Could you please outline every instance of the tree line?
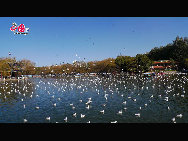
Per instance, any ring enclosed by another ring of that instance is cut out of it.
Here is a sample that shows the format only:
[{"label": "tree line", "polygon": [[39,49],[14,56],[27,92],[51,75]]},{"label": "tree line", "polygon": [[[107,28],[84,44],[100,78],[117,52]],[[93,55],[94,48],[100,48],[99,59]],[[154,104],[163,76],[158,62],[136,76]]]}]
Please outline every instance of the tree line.
[{"label": "tree line", "polygon": [[134,57],[128,56],[119,55],[115,58],[109,58],[99,61],[91,61],[87,62],[83,61],[76,61],[72,64],[66,63],[58,65],[45,66],[41,67],[36,67],[34,62],[31,61],[26,59],[18,60],[15,59],[17,58],[9,58],[11,57],[4,58],[0,58],[0,71],[2,76],[9,76],[12,69],[17,71],[19,75],[49,75],[49,74],[58,76],[59,75],[66,74],[89,73],[118,73],[122,72],[135,73],[141,73],[149,71],[153,61],[162,60],[171,60],[171,62],[178,62],[178,68],[176,68],[180,71],[183,69],[188,69],[188,38],[186,37],[184,38],[177,36],[175,40],[171,43],[167,44],[166,46],[156,47],[155,47],[148,52],[144,54],[138,54]]},{"label": "tree line", "polygon": [[18,74],[18,76],[25,75],[44,75],[44,76],[48,75],[52,75],[59,76],[63,74],[67,74],[88,73],[118,73],[123,71],[124,72],[138,72],[142,69],[141,73],[147,71],[151,63],[147,56],[139,54],[135,57],[125,56],[119,56],[116,58],[109,58],[99,61],[91,61],[87,62],[81,61],[77,61],[72,64],[67,63],[59,65],[44,66],[40,67],[36,67],[34,62],[31,61],[26,59],[20,60],[17,61],[16,58],[9,58],[11,57],[4,58],[0,58],[0,73],[3,77],[7,77],[11,75],[11,71],[16,71]]}]

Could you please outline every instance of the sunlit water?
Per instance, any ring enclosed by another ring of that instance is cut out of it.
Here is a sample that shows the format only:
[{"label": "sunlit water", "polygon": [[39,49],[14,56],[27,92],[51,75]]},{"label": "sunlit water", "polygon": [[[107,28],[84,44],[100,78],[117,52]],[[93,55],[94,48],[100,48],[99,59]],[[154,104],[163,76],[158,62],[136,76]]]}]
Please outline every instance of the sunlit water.
[{"label": "sunlit water", "polygon": [[[188,92],[187,75],[182,74],[180,75],[173,75],[154,77],[121,76],[101,77],[103,76],[86,77],[82,76],[78,78],[73,77],[55,78],[32,78],[27,80],[11,81],[0,81],[0,122],[3,123],[66,123],[109,123],[113,122],[122,123],[174,123],[172,122],[181,123],[188,122]],[[80,115],[86,115],[83,117]]]}]

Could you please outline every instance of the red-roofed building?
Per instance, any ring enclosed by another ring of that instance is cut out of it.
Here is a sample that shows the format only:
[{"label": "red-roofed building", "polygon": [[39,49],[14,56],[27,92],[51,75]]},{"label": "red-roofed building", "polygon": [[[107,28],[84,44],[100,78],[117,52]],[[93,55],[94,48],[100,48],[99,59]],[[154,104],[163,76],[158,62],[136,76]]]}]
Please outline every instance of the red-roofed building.
[{"label": "red-roofed building", "polygon": [[177,68],[177,62],[172,62],[169,60],[160,60],[158,61],[154,61],[151,67],[152,72],[153,71],[158,70],[172,70],[173,68],[173,70]]}]

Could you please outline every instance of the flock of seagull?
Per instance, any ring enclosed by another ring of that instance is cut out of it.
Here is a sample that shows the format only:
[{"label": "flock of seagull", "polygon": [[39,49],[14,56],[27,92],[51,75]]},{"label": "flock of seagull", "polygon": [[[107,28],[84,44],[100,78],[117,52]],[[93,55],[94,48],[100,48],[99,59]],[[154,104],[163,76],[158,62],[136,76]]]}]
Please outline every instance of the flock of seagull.
[{"label": "flock of seagull", "polygon": [[[143,118],[143,120],[147,118],[147,115],[142,114],[142,110],[147,110],[153,101],[156,105],[158,101],[163,102],[163,106],[167,111],[171,111],[175,108],[169,103],[176,103],[176,101],[173,101],[173,97],[183,99],[187,98],[187,80],[188,82],[187,74],[172,74],[166,76],[162,75],[151,77],[144,77],[136,75],[115,75],[117,76],[110,75],[109,77],[103,76],[98,76],[90,77],[80,76],[79,78],[75,78],[71,76],[67,76],[62,78],[33,78],[26,80],[20,80],[15,82],[11,81],[4,81],[0,82],[0,103],[5,102],[18,95],[20,100],[23,105],[23,109],[27,109],[27,103],[23,101],[25,101],[45,97],[52,103],[51,105],[45,104],[50,107],[57,108],[57,107],[66,108],[62,106],[63,101],[66,106],[71,107],[72,111],[73,112],[63,116],[61,121],[55,121],[55,123],[63,122],[65,123],[72,122],[75,118],[82,119],[87,118],[87,123],[97,122],[93,116],[90,120],[90,112],[97,112],[96,120],[105,115],[109,118],[108,123],[119,123],[119,119],[122,117],[121,122],[128,122],[124,116],[124,115],[131,114],[137,119]],[[178,119],[183,119],[184,113],[175,113],[168,122],[176,123]],[[44,122],[46,121],[51,122],[54,116],[45,116]],[[42,107],[38,106],[33,107],[33,111],[39,111]],[[26,117],[21,120],[25,123],[31,122]],[[133,106],[134,113],[130,111],[131,107],[129,106]],[[80,113],[86,109],[87,112]],[[79,108],[79,103],[83,105]],[[80,112],[76,111],[78,108]],[[115,116],[118,118],[111,118]],[[117,109],[118,111],[112,112]],[[114,109],[113,107],[119,107]],[[55,99],[54,101],[50,99]]]}]

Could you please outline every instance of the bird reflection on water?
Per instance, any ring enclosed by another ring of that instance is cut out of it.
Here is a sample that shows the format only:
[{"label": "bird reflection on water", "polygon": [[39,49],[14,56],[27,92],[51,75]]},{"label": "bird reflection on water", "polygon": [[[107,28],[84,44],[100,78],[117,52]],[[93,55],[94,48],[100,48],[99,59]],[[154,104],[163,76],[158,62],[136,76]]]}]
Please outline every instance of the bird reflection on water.
[{"label": "bird reflection on water", "polygon": [[88,77],[82,76],[76,79],[74,76],[70,76],[59,78],[31,78],[27,80],[1,81],[0,84],[0,122],[3,123],[143,123],[147,122],[152,123],[162,123],[160,122],[171,123],[188,122],[188,104],[187,106],[188,98],[188,91],[187,74],[173,74],[173,75],[149,77],[135,76],[126,75],[120,76],[117,75],[108,77],[102,76],[96,76]]}]

